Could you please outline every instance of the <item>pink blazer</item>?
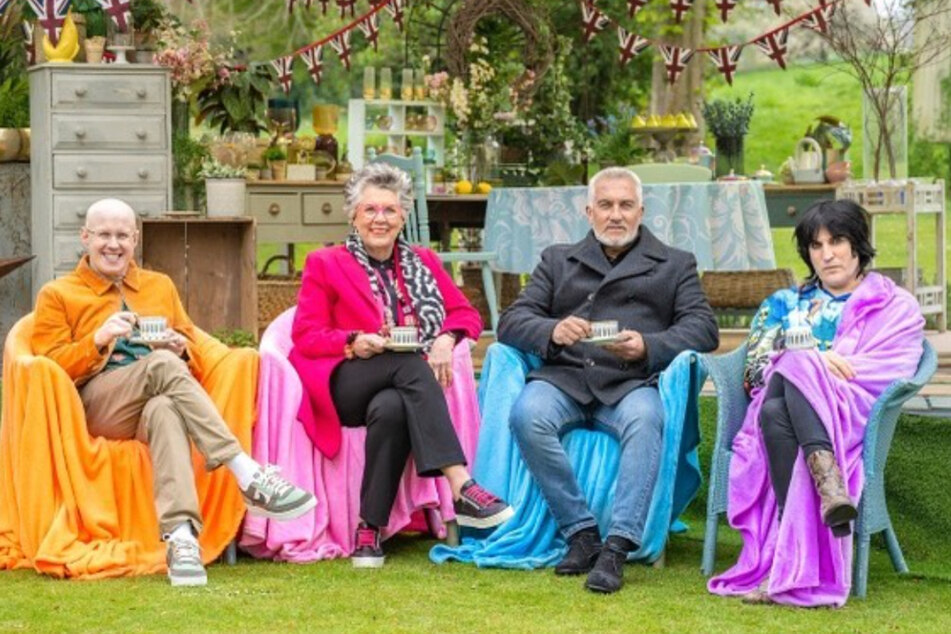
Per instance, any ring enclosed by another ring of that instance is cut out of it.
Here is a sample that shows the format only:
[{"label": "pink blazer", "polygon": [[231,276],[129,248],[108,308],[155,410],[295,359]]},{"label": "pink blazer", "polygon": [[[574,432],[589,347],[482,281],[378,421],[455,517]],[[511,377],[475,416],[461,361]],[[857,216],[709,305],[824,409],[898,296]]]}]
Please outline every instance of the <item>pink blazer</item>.
[{"label": "pink blazer", "polygon": [[[302,284],[292,330],[293,348],[288,358],[301,378],[304,392],[298,416],[314,445],[328,458],[333,458],[339,450],[341,441],[340,421],[331,397],[330,378],[337,365],[345,359],[344,350],[348,334],[353,331],[378,332],[383,324],[382,309],[374,297],[367,274],[344,245],[318,249],[308,255],[303,274]],[[445,271],[437,255],[429,249],[413,246],[414,250],[433,274],[444,300],[446,315],[442,331],[463,331],[467,337],[477,339],[482,329],[481,318]],[[403,284],[401,274],[397,271],[399,285]]]}]

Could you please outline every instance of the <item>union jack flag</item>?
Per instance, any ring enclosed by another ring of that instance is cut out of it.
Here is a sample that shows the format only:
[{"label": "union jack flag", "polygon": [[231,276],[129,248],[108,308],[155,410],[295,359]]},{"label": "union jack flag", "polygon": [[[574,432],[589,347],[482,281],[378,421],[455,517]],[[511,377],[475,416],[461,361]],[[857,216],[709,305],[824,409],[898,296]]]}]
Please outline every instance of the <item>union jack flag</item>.
[{"label": "union jack flag", "polygon": [[628,9],[629,17],[633,18],[640,9],[647,5],[649,0],[627,0]]},{"label": "union jack flag", "polygon": [[278,74],[278,79],[285,94],[290,92],[292,81],[292,68],[293,56],[289,55],[275,59],[270,62]]},{"label": "union jack flag", "polygon": [[829,21],[834,14],[836,8],[836,4],[829,4],[817,8],[811,12],[805,15],[800,24],[803,28],[808,28],[820,33],[826,33],[828,29]]},{"label": "union jack flag", "polygon": [[693,3],[693,0],[669,0],[670,6],[674,13],[675,19],[678,23],[682,20],[683,16],[691,7]]},{"label": "union jack flag", "polygon": [[70,2],[70,0],[26,0],[36,16],[40,25],[45,31],[51,42],[54,46],[58,43],[61,29],[65,20]]},{"label": "union jack flag", "polygon": [[721,17],[721,21],[725,23],[727,22],[729,13],[736,7],[738,0],[716,0],[715,5],[720,11]]},{"label": "union jack flag", "polygon": [[728,84],[732,85],[733,75],[737,71],[738,62],[742,49],[740,45],[727,46],[708,51],[709,56],[717,66],[718,70],[723,74]]},{"label": "union jack flag", "polygon": [[374,13],[362,21],[357,24],[366,37],[367,41],[371,43],[375,52],[377,49],[377,44],[379,33],[379,18],[377,13]]},{"label": "union jack flag", "polygon": [[308,72],[315,83],[319,85],[321,81],[323,68],[322,51],[323,46],[319,45],[312,48],[308,49],[303,52],[301,56],[308,68]]},{"label": "union jack flag", "polygon": [[340,18],[345,18],[347,10],[348,8],[350,12],[350,17],[355,17],[355,10],[356,0],[335,0],[338,6],[340,11]]},{"label": "union jack flag", "polygon": [[131,4],[130,0],[96,0],[104,12],[110,16],[115,23],[118,30],[124,33],[129,31],[132,20],[131,17]]},{"label": "union jack flag", "polygon": [[660,45],[661,51],[664,58],[668,77],[668,83],[673,84],[684,70],[695,52],[691,49],[665,45]]},{"label": "union jack flag", "polygon": [[624,28],[619,26],[618,28],[619,50],[619,62],[622,67],[626,65],[632,58],[649,46],[650,42],[646,39],[635,33],[628,33]]},{"label": "union jack flag", "polygon": [[775,61],[780,67],[785,70],[785,56],[787,52],[787,46],[789,30],[788,25],[775,32],[769,33],[760,37],[753,42],[757,47],[771,59]]},{"label": "union jack flag", "polygon": [[394,23],[400,32],[402,32],[404,27],[403,20],[404,16],[405,0],[391,0],[385,7],[387,12],[392,16]]},{"label": "union jack flag", "polygon": [[765,0],[770,4],[771,4],[773,8],[776,15],[781,15],[781,8],[780,6],[783,0]]},{"label": "union jack flag", "polygon": [[338,55],[347,70],[350,70],[350,56],[351,52],[350,37],[350,32],[349,30],[339,34],[332,39],[330,41],[331,46]]},{"label": "union jack flag", "polygon": [[583,38],[585,43],[589,43],[596,33],[604,29],[609,22],[609,18],[592,4],[585,2],[582,6],[583,22],[584,34]]}]

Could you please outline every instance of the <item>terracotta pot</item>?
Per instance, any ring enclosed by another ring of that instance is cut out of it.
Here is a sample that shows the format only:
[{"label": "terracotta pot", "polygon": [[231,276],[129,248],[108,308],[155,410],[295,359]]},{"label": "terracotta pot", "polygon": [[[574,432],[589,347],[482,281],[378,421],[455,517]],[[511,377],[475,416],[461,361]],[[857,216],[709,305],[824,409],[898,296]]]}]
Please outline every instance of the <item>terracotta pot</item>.
[{"label": "terracotta pot", "polygon": [[286,176],[286,161],[269,161],[269,165],[271,169],[272,180],[279,181],[285,180]]},{"label": "terracotta pot", "polygon": [[851,175],[851,165],[850,161],[839,161],[830,164],[825,172],[826,178],[829,183],[838,183],[847,180]]},{"label": "terracotta pot", "polygon": [[105,38],[101,36],[93,36],[85,40],[84,43],[86,62],[90,64],[99,64],[102,60],[105,44]]}]

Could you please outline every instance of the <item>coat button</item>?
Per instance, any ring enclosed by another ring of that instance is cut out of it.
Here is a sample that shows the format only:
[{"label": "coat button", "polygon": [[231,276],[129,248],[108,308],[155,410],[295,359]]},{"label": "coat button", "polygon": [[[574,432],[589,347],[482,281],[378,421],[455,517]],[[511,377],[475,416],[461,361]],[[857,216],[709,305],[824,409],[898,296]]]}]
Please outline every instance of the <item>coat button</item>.
[{"label": "coat button", "polygon": [[596,362],[592,359],[589,358],[585,360],[585,363],[590,367],[591,367],[595,366]]},{"label": "coat button", "polygon": [[589,301],[593,301],[595,297],[595,293],[591,293],[587,296],[587,300]]}]

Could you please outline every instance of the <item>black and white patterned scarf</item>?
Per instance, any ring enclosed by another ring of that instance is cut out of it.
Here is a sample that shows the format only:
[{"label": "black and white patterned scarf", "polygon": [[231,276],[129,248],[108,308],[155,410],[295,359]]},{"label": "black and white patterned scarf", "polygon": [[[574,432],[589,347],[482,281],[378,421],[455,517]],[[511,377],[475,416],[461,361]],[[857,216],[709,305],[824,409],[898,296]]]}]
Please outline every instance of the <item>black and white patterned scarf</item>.
[{"label": "black and white patterned scarf", "polygon": [[[405,240],[398,238],[395,247],[399,266],[409,298],[410,303],[417,318],[419,335],[424,351],[429,352],[433,342],[440,332],[446,315],[443,297],[431,272]],[[365,271],[369,279],[372,290],[375,296],[385,303],[388,301],[385,289],[381,288],[377,276],[372,268],[362,240],[357,232],[351,232],[346,241],[346,247]]]}]

